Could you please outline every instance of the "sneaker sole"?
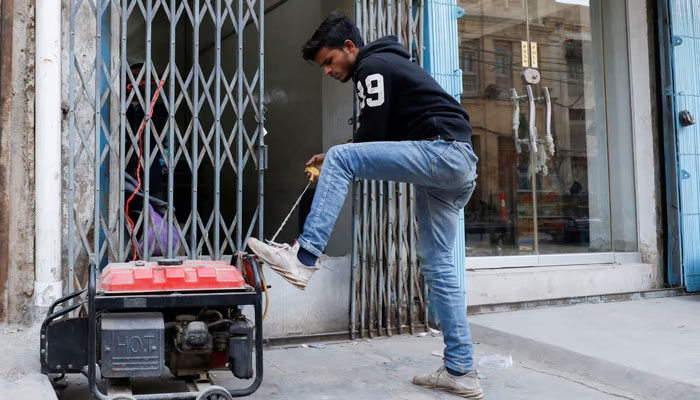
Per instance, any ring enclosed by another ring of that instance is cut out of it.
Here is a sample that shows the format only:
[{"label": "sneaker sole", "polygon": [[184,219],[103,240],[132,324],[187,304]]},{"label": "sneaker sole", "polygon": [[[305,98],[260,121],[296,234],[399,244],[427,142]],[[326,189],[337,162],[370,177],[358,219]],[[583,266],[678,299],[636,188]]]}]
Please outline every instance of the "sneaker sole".
[{"label": "sneaker sole", "polygon": [[416,383],[414,383],[415,385],[429,389],[442,391],[450,393],[464,398],[477,400],[481,399],[485,396],[482,390],[481,393],[477,393],[471,394],[452,389],[441,387]]}]

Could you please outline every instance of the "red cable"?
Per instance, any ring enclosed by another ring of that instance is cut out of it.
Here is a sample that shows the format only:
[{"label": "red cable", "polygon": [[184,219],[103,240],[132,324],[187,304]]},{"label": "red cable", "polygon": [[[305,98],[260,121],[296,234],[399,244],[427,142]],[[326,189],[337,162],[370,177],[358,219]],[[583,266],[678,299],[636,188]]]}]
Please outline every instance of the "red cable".
[{"label": "red cable", "polygon": [[[138,183],[136,188],[126,202],[125,213],[131,228],[131,236],[130,234],[133,250],[133,256],[132,261],[135,261],[137,257],[137,245],[134,237],[135,233],[135,225],[129,215],[129,204],[140,190],[142,185],[140,174],[143,149],[143,143],[142,136],[143,130],[148,122],[151,120],[154,110],[154,106],[159,96],[159,94],[164,84],[164,80],[161,80],[153,98],[150,103],[150,111],[147,117],[145,117],[138,131],[139,148],[139,152],[137,170],[136,174]],[[146,227],[149,221],[145,221],[145,225]]]}]

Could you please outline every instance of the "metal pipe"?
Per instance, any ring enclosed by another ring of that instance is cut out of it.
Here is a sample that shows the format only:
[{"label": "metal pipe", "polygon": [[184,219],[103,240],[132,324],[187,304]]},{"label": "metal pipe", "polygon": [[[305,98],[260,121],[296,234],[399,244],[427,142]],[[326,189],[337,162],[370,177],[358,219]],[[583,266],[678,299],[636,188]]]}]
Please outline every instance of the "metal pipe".
[{"label": "metal pipe", "polygon": [[99,8],[95,11],[96,31],[96,51],[95,55],[94,94],[94,121],[95,125],[93,162],[94,170],[93,192],[94,198],[93,221],[93,255],[96,263],[99,267],[101,260],[99,253],[100,235],[101,231],[99,223],[100,219],[101,198],[100,195],[100,167],[99,158],[101,143],[101,106],[100,102],[102,89],[101,87],[102,79],[101,57],[102,49],[102,40],[101,36],[102,30],[102,19],[98,12]]},{"label": "metal pipe", "polygon": [[408,321],[410,333],[415,335],[414,318],[414,283],[415,277],[418,273],[418,268],[415,262],[414,241],[414,231],[415,227],[414,220],[415,211],[414,202],[414,185],[410,184],[408,187],[408,225],[408,267]]},{"label": "metal pipe", "polygon": [[367,258],[368,220],[368,184],[367,180],[362,180],[362,222],[361,245],[361,251],[362,251],[360,259],[361,271],[360,304],[361,313],[360,316],[360,336],[364,338],[365,334],[366,324],[367,297],[366,293],[367,287]]},{"label": "metal pipe", "polygon": [[[356,333],[356,316],[357,299],[356,295],[357,289],[357,277],[359,254],[358,238],[359,232],[359,210],[360,212],[358,180],[354,179],[352,184],[353,188],[352,194],[353,198],[352,205],[352,211],[353,219],[352,224],[351,269],[350,310],[349,327],[351,339],[354,340]],[[356,86],[353,89],[353,116],[352,120],[353,132],[353,137],[357,131],[357,114],[358,110],[357,91]],[[356,2],[356,18],[359,14],[359,4]]]},{"label": "metal pipe", "polygon": [[174,207],[174,147],[175,123],[175,79],[176,61],[175,54],[176,50],[175,46],[176,38],[177,13],[176,8],[176,0],[170,0],[170,62],[170,76],[169,81],[170,87],[169,94],[169,126],[168,149],[168,193],[167,230],[167,258],[173,258],[173,223],[174,215],[173,211]]},{"label": "metal pipe", "polygon": [[362,14],[363,23],[362,30],[365,41],[367,42],[371,41],[371,33],[369,29],[368,17],[367,0],[362,0],[363,13]]},{"label": "metal pipe", "polygon": [[[288,0],[283,0],[270,7],[269,11],[264,9],[264,1],[259,1],[259,66],[260,76],[259,80],[258,105],[259,114],[258,125],[258,150],[263,150],[264,146],[264,126],[265,118],[264,89],[265,66],[264,61],[264,24],[265,14]],[[268,154],[265,150],[264,165],[258,157],[258,213],[259,217],[258,222],[258,233],[260,238],[264,238],[264,171],[267,167],[268,159]]]},{"label": "metal pipe", "polygon": [[386,31],[385,27],[386,21],[384,17],[384,1],[386,0],[377,0],[377,33],[379,37],[382,37],[386,35]]},{"label": "metal pipe", "polygon": [[424,65],[424,49],[425,51],[424,42],[424,22],[423,24],[424,16],[424,1],[421,1],[418,7],[417,18],[419,20],[418,27],[419,31],[417,47],[418,63],[423,69]]},{"label": "metal pipe", "polygon": [[394,4],[393,0],[388,0],[388,4],[386,13],[387,17],[387,34],[393,34],[394,30],[393,28],[394,24],[393,18],[394,16],[393,10],[394,6]]},{"label": "metal pipe", "polygon": [[358,281],[360,252],[359,239],[359,232],[360,226],[359,216],[361,208],[360,207],[360,196],[359,181],[355,180],[353,183],[353,202],[352,206],[353,210],[352,235],[351,270],[350,310],[350,326],[351,340],[355,339],[357,330],[356,326],[357,320],[357,291]]},{"label": "metal pipe", "polygon": [[[244,112],[244,94],[243,90],[245,82],[243,63],[244,54],[243,49],[244,42],[243,37],[244,16],[243,1],[238,0],[238,22],[239,32],[238,37],[237,76],[238,80],[237,84],[238,92],[238,109],[237,152],[237,179],[236,212],[236,248],[241,250],[242,246],[243,215],[242,211],[243,205],[243,180],[244,174],[243,151],[243,136],[245,133],[243,116]],[[260,97],[264,97],[264,93],[260,93]]]},{"label": "metal pipe", "polygon": [[399,334],[402,334],[403,318],[402,319],[403,294],[403,263],[405,260],[405,256],[403,244],[403,237],[402,233],[404,229],[404,219],[405,183],[398,183],[397,212],[396,238],[397,254],[397,275],[396,298],[396,304],[397,326]]},{"label": "metal pipe", "polygon": [[377,232],[376,206],[376,181],[372,180],[370,183],[370,207],[369,218],[370,224],[369,247],[369,267],[370,271],[369,300],[369,335],[371,338],[375,337],[375,312],[376,314],[375,305],[376,272],[377,270],[376,257],[376,245],[377,241],[375,236]]},{"label": "metal pipe", "polygon": [[[126,11],[121,13],[121,38],[120,89],[120,129],[119,166],[125,166],[126,132],[126,127],[127,121],[126,117],[127,101],[127,94],[126,90],[127,82],[127,46],[127,26],[128,16]],[[126,225],[125,220],[125,170],[123,167],[119,169],[119,199],[118,228],[119,262],[124,262],[126,258],[126,251],[125,244],[130,243],[125,240],[125,229]],[[121,0],[121,9],[126,10],[127,6],[127,0]],[[71,84],[70,88],[71,94],[73,91],[73,87]],[[73,153],[71,149],[70,154],[72,158]],[[72,281],[72,276],[68,278]],[[72,34],[71,39],[74,39]]]},{"label": "metal pipe", "polygon": [[403,2],[404,1],[401,0],[397,1],[397,12],[396,14],[397,18],[397,22],[395,28],[395,34],[398,38],[400,43],[404,43],[402,40],[402,29],[403,15],[402,6]]},{"label": "metal pipe", "polygon": [[[149,202],[150,200],[150,187],[151,131],[152,125],[151,120],[148,120],[143,134],[145,136],[143,154],[138,154],[141,159],[144,180],[143,190],[144,196],[143,201],[142,236],[143,250],[142,259],[149,260],[152,252],[149,248],[150,246],[148,234],[151,223]],[[153,0],[148,0],[146,7],[146,36],[145,89],[145,116],[151,115],[151,82],[153,65],[152,64],[152,35],[153,9]],[[155,226],[153,226],[155,237]],[[156,245],[154,240],[154,247]]]},{"label": "metal pipe", "polygon": [[377,267],[379,279],[378,284],[378,310],[377,321],[379,328],[379,334],[381,334],[381,329],[384,328],[382,315],[383,313],[383,308],[386,307],[384,284],[384,245],[385,241],[384,230],[384,181],[378,181],[378,193],[379,197],[378,202],[378,262]]},{"label": "metal pipe", "polygon": [[393,269],[396,257],[394,248],[395,242],[394,233],[395,231],[394,226],[395,204],[394,206],[395,187],[395,183],[389,180],[387,189],[388,195],[387,214],[387,233],[386,237],[387,249],[387,258],[386,262],[387,266],[386,273],[386,294],[387,300],[386,321],[386,327],[388,336],[392,336],[391,325],[391,314],[393,298],[393,289],[392,285],[394,278]]},{"label": "metal pipe", "polygon": [[35,75],[36,85],[35,108],[36,121],[35,132],[35,220],[36,226],[34,300],[38,307],[48,307],[63,294],[63,284],[61,278],[61,101],[61,3],[54,0],[37,0],[36,9],[36,38]]},{"label": "metal pipe", "polygon": [[369,11],[370,15],[369,28],[369,41],[373,41],[377,39],[377,34],[375,22],[376,21],[375,14],[375,1],[373,0],[369,0]]},{"label": "metal pipe", "polygon": [[[221,32],[223,24],[221,14],[221,0],[216,0],[215,11],[215,66],[215,78],[214,82],[215,86],[215,140],[214,199],[214,229],[213,239],[214,255],[214,260],[220,259],[220,195],[221,155],[221,130],[222,132],[221,121]],[[241,233],[239,228],[237,232],[238,238],[237,245],[237,249],[241,248],[240,244],[241,240],[240,237]],[[238,210],[238,219],[241,220],[240,207]],[[237,61],[242,65],[242,57],[239,57]],[[239,181],[241,172],[239,169]],[[239,107],[239,114],[242,112]]]},{"label": "metal pipe", "polygon": [[189,258],[194,260],[198,255],[197,235],[199,227],[198,221],[199,217],[198,210],[198,179],[199,157],[199,138],[200,132],[199,109],[200,100],[199,87],[200,78],[199,57],[199,53],[200,6],[199,0],[194,0],[193,43],[194,47],[193,56],[193,119],[192,146],[192,189],[191,193],[192,199],[192,205],[190,227],[191,232],[190,243],[190,251]]},{"label": "metal pipe", "polygon": [[71,3],[70,18],[70,38],[69,61],[69,176],[68,180],[69,184],[68,213],[68,264],[69,272],[68,276],[69,282],[69,289],[72,293],[73,288],[75,261],[75,210],[74,206],[75,200],[75,161],[74,157],[75,151],[75,136],[76,132],[75,121],[75,84],[75,25],[77,10]]}]

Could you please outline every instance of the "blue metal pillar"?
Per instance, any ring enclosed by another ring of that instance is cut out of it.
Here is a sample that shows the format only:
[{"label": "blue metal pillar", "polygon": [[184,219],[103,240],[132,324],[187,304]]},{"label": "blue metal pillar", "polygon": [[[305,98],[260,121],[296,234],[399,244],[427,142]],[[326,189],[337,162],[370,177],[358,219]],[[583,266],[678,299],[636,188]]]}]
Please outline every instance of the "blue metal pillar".
[{"label": "blue metal pillar", "polygon": [[674,122],[675,140],[675,158],[666,161],[675,164],[676,170],[675,176],[680,202],[680,239],[682,275],[683,283],[689,292],[700,292],[700,215],[700,127],[698,123],[690,124],[688,120],[681,117],[684,113],[694,116],[696,120],[700,117],[700,73],[697,67],[700,62],[700,0],[669,0],[668,5],[670,24],[670,58],[672,81],[665,89],[666,95],[671,97],[673,106],[671,113]]},{"label": "blue metal pillar", "polygon": [[[458,7],[455,0],[427,0],[425,8],[425,44],[424,67],[446,91],[455,97],[459,102],[462,91],[462,72],[459,66],[458,42],[459,38],[457,24],[457,19],[464,15],[464,10]],[[466,305],[465,225],[464,220],[464,211],[460,209],[459,224],[454,253],[454,266],[460,285],[465,297],[465,309]],[[430,315],[436,315],[432,311]]]},{"label": "blue metal pillar", "polygon": [[[100,269],[105,268],[108,262],[108,252],[105,247],[106,235],[108,234],[101,223],[100,219],[106,222],[104,226],[108,226],[109,216],[109,195],[110,181],[109,177],[110,155],[108,149],[110,140],[111,126],[110,114],[112,95],[109,87],[111,78],[108,74],[111,69],[111,2],[102,0],[97,3],[98,35],[98,53],[96,57],[96,81],[99,98],[95,99],[97,106],[101,109],[96,121],[96,145],[99,150],[95,155],[95,165],[98,170],[96,183],[96,208],[95,215],[100,217],[95,221],[95,259]],[[102,130],[100,124],[105,124]]]}]

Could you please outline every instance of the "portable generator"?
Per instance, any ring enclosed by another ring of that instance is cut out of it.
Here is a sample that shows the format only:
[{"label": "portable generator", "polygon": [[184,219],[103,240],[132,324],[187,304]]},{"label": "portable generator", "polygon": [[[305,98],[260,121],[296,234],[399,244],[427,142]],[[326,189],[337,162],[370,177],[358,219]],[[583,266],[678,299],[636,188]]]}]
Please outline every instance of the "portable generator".
[{"label": "portable generator", "polygon": [[[154,262],[137,261],[107,264],[98,280],[95,263],[90,264],[88,288],[63,296],[51,305],[40,331],[40,356],[42,373],[63,375],[74,373],[87,375],[91,395],[100,400],[157,400],[174,399],[223,400],[250,395],[260,386],[263,376],[262,294],[264,290],[256,259],[245,253],[239,255],[236,267],[221,261],[206,261],[167,259]],[[130,387],[130,378],[159,378],[167,375],[166,368],[176,379],[184,381],[188,391],[152,394],[132,394]],[[227,389],[213,382],[208,371],[227,368],[240,380],[256,379],[245,389]],[[71,316],[72,312],[87,303],[87,316]],[[253,322],[242,312],[245,305],[253,306],[254,316]],[[102,390],[97,384],[97,367],[105,384]],[[71,304],[76,297],[82,301]]]}]

